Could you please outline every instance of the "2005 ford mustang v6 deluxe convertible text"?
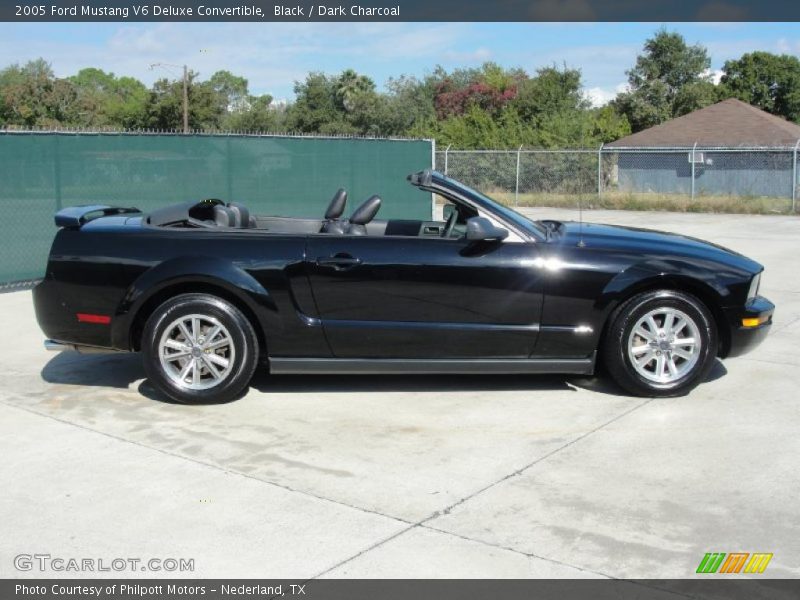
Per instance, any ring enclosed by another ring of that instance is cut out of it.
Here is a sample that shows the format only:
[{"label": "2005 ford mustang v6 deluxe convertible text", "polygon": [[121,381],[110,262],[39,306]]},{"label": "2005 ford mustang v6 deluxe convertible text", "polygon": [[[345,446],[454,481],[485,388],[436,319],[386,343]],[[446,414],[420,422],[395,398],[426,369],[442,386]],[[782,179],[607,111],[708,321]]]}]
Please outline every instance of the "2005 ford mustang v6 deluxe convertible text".
[{"label": "2005 ford mustang v6 deluxe convertible text", "polygon": [[174,205],[143,214],[135,209],[94,206],[66,208],[55,215],[58,227],[44,279],[34,290],[35,313],[52,349],[141,351],[148,379],[167,396],[182,402],[220,402],[238,397],[261,362],[273,373],[555,373],[592,374],[599,360],[622,387],[637,395],[668,396],[685,394],[705,379],[716,357],[736,356],[754,348],[767,334],[775,307],[758,293],[761,265],[743,256],[697,239],[652,231],[592,224],[532,221],[459,182],[429,170],[408,176],[412,185],[445,200],[443,221],[376,220],[382,200],[374,195],[343,220],[347,192],[339,189],[321,220],[250,215],[245,205],[212,200]]}]

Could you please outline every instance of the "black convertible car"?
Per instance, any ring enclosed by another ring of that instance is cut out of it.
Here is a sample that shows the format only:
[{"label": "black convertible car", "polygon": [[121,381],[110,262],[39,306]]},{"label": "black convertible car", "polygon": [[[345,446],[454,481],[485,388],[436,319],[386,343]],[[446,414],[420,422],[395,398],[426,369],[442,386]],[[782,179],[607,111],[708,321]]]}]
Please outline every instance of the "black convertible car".
[{"label": "black convertible car", "polygon": [[696,239],[659,232],[602,225],[531,220],[456,181],[431,170],[409,175],[411,185],[445,200],[443,220],[378,220],[381,198],[371,196],[345,219],[346,192],[339,190],[322,219],[304,219],[251,215],[244,205],[213,200],[173,205],[145,214],[137,210],[100,206],[68,207],[54,216],[58,227],[44,279],[34,290],[36,314],[50,349],[141,351],[149,380],[169,397],[182,402],[221,402],[242,394],[260,361],[273,373],[594,373],[598,360],[624,389],[642,396],[684,395],[706,377],[716,357],[736,356],[750,350],[766,336],[775,306],[758,294],[761,265],[741,255]]}]

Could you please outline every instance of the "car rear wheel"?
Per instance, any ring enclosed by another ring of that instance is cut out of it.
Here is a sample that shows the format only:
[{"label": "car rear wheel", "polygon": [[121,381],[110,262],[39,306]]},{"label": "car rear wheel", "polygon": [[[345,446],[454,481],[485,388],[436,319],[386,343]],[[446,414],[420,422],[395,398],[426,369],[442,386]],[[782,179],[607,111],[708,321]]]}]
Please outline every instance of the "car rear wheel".
[{"label": "car rear wheel", "polygon": [[150,381],[157,389],[172,399],[183,403],[204,404],[225,402],[236,398],[247,386],[256,367],[258,356],[258,342],[251,324],[237,308],[223,299],[208,294],[183,294],[166,301],[155,310],[146,323],[143,334],[142,347],[145,370]]},{"label": "car rear wheel", "polygon": [[601,351],[607,370],[614,380],[631,393],[641,396],[659,397],[680,396],[689,392],[706,378],[714,362],[717,351],[717,334],[714,320],[707,307],[694,296],[676,291],[662,290],[637,295],[621,306],[613,316]]}]

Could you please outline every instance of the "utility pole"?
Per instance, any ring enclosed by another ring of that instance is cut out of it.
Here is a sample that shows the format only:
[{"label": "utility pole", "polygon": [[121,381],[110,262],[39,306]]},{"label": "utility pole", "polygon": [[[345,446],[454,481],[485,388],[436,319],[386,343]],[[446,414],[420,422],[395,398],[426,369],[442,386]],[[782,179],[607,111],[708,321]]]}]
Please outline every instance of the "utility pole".
[{"label": "utility pole", "polygon": [[152,70],[157,67],[160,67],[170,71],[174,68],[182,68],[183,72],[183,134],[189,134],[189,107],[188,90],[189,80],[188,65],[178,65],[167,63],[154,63],[149,65],[149,69]]}]

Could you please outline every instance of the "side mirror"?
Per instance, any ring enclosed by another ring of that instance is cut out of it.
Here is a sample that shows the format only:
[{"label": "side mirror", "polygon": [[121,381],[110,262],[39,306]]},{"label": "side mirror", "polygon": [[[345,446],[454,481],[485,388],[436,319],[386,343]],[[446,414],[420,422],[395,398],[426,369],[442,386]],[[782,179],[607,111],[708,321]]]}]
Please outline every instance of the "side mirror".
[{"label": "side mirror", "polygon": [[506,229],[494,226],[489,219],[482,217],[472,217],[467,222],[467,226],[466,239],[472,241],[500,241],[507,237],[509,232]]}]

